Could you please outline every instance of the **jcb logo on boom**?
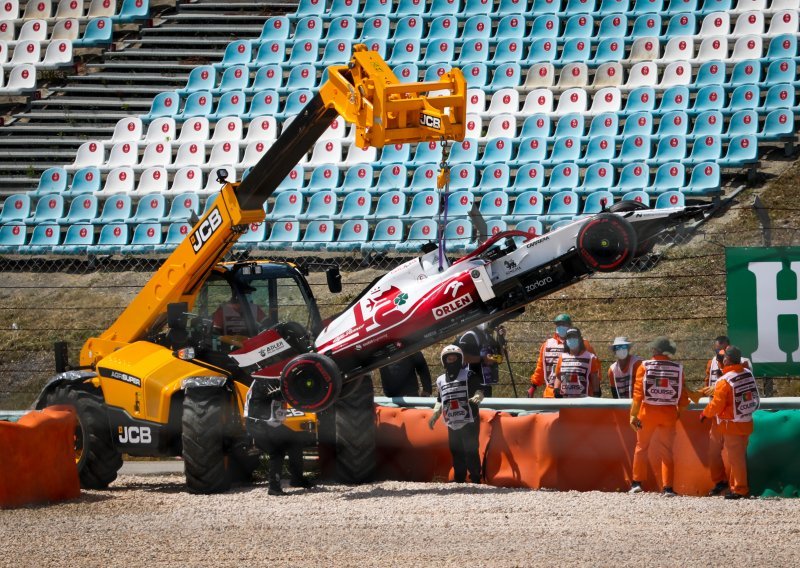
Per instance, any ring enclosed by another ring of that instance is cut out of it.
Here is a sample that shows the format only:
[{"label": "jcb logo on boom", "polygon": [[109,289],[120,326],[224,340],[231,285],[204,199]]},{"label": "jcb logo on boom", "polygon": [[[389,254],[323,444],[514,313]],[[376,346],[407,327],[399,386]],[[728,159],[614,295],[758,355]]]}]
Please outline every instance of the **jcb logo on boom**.
[{"label": "jcb logo on boom", "polygon": [[123,444],[150,444],[152,441],[151,431],[150,427],[124,426],[120,426],[118,429],[119,437],[119,442]]},{"label": "jcb logo on boom", "polygon": [[434,129],[438,130],[441,129],[441,119],[427,114],[421,113],[420,116],[420,125]]},{"label": "jcb logo on boom", "polygon": [[215,207],[209,214],[208,216],[190,236],[190,242],[194,252],[198,252],[211,237],[220,226],[222,223],[222,218],[217,207]]}]

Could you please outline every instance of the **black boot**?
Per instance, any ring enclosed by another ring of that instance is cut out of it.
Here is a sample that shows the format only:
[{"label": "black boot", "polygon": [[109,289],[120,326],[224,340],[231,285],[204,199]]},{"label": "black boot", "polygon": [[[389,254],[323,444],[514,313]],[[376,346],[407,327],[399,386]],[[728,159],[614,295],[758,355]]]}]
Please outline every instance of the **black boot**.
[{"label": "black boot", "polygon": [[314,486],[311,480],[304,476],[300,476],[299,478],[292,478],[290,482],[290,487],[298,487],[308,489]]},{"label": "black boot", "polygon": [[269,484],[268,495],[284,495],[281,485],[281,479],[280,474],[271,473],[269,477]]}]

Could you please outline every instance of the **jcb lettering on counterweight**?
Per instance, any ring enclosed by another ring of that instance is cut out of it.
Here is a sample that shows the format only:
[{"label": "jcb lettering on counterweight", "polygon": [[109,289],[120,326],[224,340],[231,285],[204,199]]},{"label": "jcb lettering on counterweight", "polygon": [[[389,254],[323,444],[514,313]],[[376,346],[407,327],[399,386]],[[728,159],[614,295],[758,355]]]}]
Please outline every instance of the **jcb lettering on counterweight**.
[{"label": "jcb lettering on counterweight", "polygon": [[150,444],[152,440],[151,431],[150,427],[124,426],[120,426],[118,432],[119,442],[123,444]]},{"label": "jcb lettering on counterweight", "polygon": [[190,242],[194,252],[198,252],[211,237],[220,226],[222,223],[222,218],[218,208],[216,206],[209,214],[208,216],[190,236]]},{"label": "jcb lettering on counterweight", "polygon": [[420,125],[434,129],[438,130],[441,129],[441,122],[440,118],[422,113],[420,115]]}]

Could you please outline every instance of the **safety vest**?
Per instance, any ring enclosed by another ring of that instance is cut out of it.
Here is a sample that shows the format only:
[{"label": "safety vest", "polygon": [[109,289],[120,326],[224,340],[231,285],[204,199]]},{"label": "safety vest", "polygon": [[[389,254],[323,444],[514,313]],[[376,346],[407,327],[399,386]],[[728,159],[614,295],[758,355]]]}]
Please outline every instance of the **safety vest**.
[{"label": "safety vest", "polygon": [[748,368],[742,372],[738,373],[731,371],[722,376],[721,379],[727,381],[732,388],[734,401],[733,406],[734,422],[748,422],[752,421],[752,414],[758,409],[760,402],[760,398],[757,385],[754,377],[752,373]]},{"label": "safety vest", "polygon": [[[722,370],[716,357],[715,357],[710,360],[709,375],[709,382],[708,386],[713,388],[718,380],[722,375]],[[749,359],[743,357],[741,360],[741,364],[745,367],[751,369],[752,367],[751,363]]]},{"label": "safety vest", "polygon": [[453,430],[457,430],[468,424],[473,422],[473,416],[472,409],[469,403],[468,383],[469,369],[464,367],[460,372],[457,378],[449,382],[444,374],[438,377],[436,383],[441,401],[444,421],[448,428]]},{"label": "safety vest", "polygon": [[677,406],[680,398],[682,387],[682,364],[668,360],[646,360],[643,364],[645,371],[643,386],[644,393],[643,402],[652,405]]},{"label": "safety vest", "polygon": [[632,372],[637,362],[641,361],[641,359],[635,355],[631,355],[627,370],[623,372],[619,363],[619,361],[615,361],[610,367],[616,390],[619,398],[632,398]]},{"label": "safety vest", "polygon": [[480,354],[481,360],[480,364],[481,380],[481,385],[491,385],[498,384],[499,380],[499,370],[498,365],[493,363],[487,365],[483,359],[488,355],[496,355],[500,353],[499,347],[496,343],[489,335],[482,331],[478,332],[471,330],[463,334],[462,338],[470,334],[474,336],[477,344],[480,348]]},{"label": "safety vest", "polygon": [[589,392],[589,382],[593,360],[595,356],[590,351],[585,351],[578,355],[572,355],[564,352],[561,356],[561,363],[558,377],[561,381],[560,393],[563,398],[570,398],[587,397]]},{"label": "safety vest", "polygon": [[543,347],[544,351],[544,376],[546,385],[552,388],[555,380],[554,370],[559,357],[567,351],[564,343],[550,336],[545,342]]}]

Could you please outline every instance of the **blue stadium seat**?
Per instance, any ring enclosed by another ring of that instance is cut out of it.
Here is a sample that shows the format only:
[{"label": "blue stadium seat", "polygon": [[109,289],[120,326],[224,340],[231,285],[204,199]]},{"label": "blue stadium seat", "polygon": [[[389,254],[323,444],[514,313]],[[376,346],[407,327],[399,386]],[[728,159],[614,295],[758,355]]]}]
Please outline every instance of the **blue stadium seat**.
[{"label": "blue stadium seat", "polygon": [[124,246],[128,244],[130,233],[129,225],[125,223],[111,223],[113,224],[104,225],[101,230],[96,244],[92,246],[87,247],[87,252],[91,254],[104,255],[112,255],[120,252]]},{"label": "blue stadium seat", "polygon": [[577,162],[579,166],[585,166],[589,167],[599,162],[610,162],[615,158],[616,152],[616,145],[614,137],[604,136],[599,136],[595,137],[589,137],[584,154]]},{"label": "blue stadium seat", "polygon": [[730,97],[729,104],[721,110],[726,114],[731,114],[741,110],[749,110],[758,108],[760,96],[760,91],[758,87],[754,85],[741,85],[734,90]]},{"label": "blue stadium seat", "polygon": [[590,124],[588,136],[617,136],[619,131],[619,115],[616,113],[607,112],[595,116]]},{"label": "blue stadium seat", "polygon": [[509,166],[505,163],[490,163],[482,170],[480,184],[472,191],[478,195],[483,195],[495,190],[507,190],[510,186],[510,171]]},{"label": "blue stadium seat", "polygon": [[579,113],[569,113],[559,117],[553,136],[554,139],[572,137],[581,137],[584,135],[585,125],[584,115]]},{"label": "blue stadium seat", "polygon": [[649,207],[650,203],[650,198],[649,194],[644,191],[640,190],[635,190],[627,193],[622,197],[622,201],[634,201],[642,204]]},{"label": "blue stadium seat", "polygon": [[150,15],[149,6],[149,0],[123,0],[122,4],[119,10],[111,19],[115,24],[124,24],[149,19]]},{"label": "blue stadium seat", "polygon": [[[688,132],[689,120],[687,113],[684,111],[673,111],[662,115],[656,135],[657,136],[679,135],[686,136]],[[701,124],[706,124],[712,127],[715,122],[719,120],[720,128],[723,122],[721,113],[715,113],[715,111],[708,111],[708,113],[703,113],[696,118],[694,126],[696,130],[699,120]]]},{"label": "blue stadium seat", "polygon": [[302,41],[310,40],[315,41],[319,41],[322,37],[324,29],[322,18],[320,15],[309,15],[297,21],[294,28],[294,33],[291,38],[292,42],[296,43]]},{"label": "blue stadium seat", "polygon": [[29,194],[12,194],[5,199],[2,210],[0,213],[0,224],[6,224],[14,222],[25,222],[31,215],[31,200]]},{"label": "blue stadium seat", "polygon": [[406,214],[406,195],[401,191],[390,191],[380,195],[376,207],[374,214],[366,216],[375,219],[401,218]]},{"label": "blue stadium seat", "polygon": [[553,223],[561,220],[570,219],[579,214],[580,199],[577,193],[567,190],[563,190],[552,196],[549,203],[547,213],[543,216],[543,221],[549,223]]},{"label": "blue stadium seat", "polygon": [[[427,33],[423,39],[428,43],[428,50],[437,42],[448,39],[451,44],[455,41],[458,34],[458,20],[453,12],[436,16],[429,24]],[[440,49],[437,45],[436,50]]]},{"label": "blue stadium seat", "polygon": [[465,0],[464,5],[463,12],[466,17],[483,16],[488,17],[491,13],[494,6],[494,0]]},{"label": "blue stadium seat", "polygon": [[[299,191],[303,188],[304,180],[304,170],[302,166],[295,166],[283,180],[275,191],[275,195],[288,191]],[[242,179],[244,179],[243,175]]]},{"label": "blue stadium seat", "polygon": [[185,96],[193,92],[200,91],[211,91],[216,85],[216,71],[212,65],[202,65],[196,67],[191,70],[188,78],[185,87],[176,91],[179,94]]},{"label": "blue stadium seat", "polygon": [[592,38],[594,30],[594,21],[592,17],[585,13],[576,13],[568,17],[563,33],[559,36],[563,39],[582,39],[586,40]]},{"label": "blue stadium seat", "polygon": [[623,137],[636,135],[643,136],[649,136],[653,134],[653,115],[649,112],[637,112],[626,119],[621,135]]},{"label": "blue stadium seat", "polygon": [[363,23],[358,40],[360,42],[366,42],[369,40],[388,40],[391,32],[391,24],[387,15],[373,15]]},{"label": "blue stadium seat", "polygon": [[361,11],[358,16],[361,19],[365,19],[374,16],[389,17],[392,12],[393,3],[392,0],[365,0]]},{"label": "blue stadium seat", "polygon": [[614,186],[615,178],[615,169],[610,163],[604,162],[596,162],[589,166],[584,174],[583,183],[575,189],[576,193],[583,194],[591,193],[600,190],[604,190]]},{"label": "blue stadium seat", "polygon": [[405,82],[416,82],[419,78],[419,69],[416,63],[404,63],[393,67],[393,72],[398,79]]},{"label": "blue stadium seat", "polygon": [[420,56],[420,40],[416,39],[406,39],[404,40],[400,40],[395,43],[390,57],[388,63],[393,66],[404,63],[415,63],[419,62]]},{"label": "blue stadium seat", "polygon": [[410,185],[411,190],[415,191],[434,189],[437,187],[438,165],[436,164],[431,163],[427,164],[423,164],[416,167]]},{"label": "blue stadium seat", "polygon": [[724,106],[725,92],[723,87],[718,85],[711,85],[702,88],[698,91],[691,112],[696,114],[708,110],[723,110]]},{"label": "blue stadium seat", "polygon": [[207,117],[211,114],[213,105],[213,97],[209,91],[197,91],[190,94],[187,98],[182,111],[174,116],[176,121],[181,122],[193,117]]},{"label": "blue stadium seat", "polygon": [[416,191],[412,198],[411,204],[407,216],[413,219],[418,218],[433,218],[439,213],[440,201],[438,192],[431,190]]},{"label": "blue stadium seat", "polygon": [[491,19],[488,15],[482,14],[477,14],[469,17],[464,24],[460,38],[462,43],[469,40],[480,40],[488,42],[492,39],[492,24]]},{"label": "blue stadium seat", "polygon": [[757,136],[762,140],[773,140],[792,139],[795,133],[794,126],[795,115],[793,111],[788,109],[778,109],[769,113],[766,118],[762,130]]},{"label": "blue stadium seat", "polygon": [[517,63],[503,63],[496,68],[493,74],[491,83],[488,86],[488,91],[493,92],[505,88],[516,88],[520,86],[522,82],[522,71],[521,66]]},{"label": "blue stadium seat", "polygon": [[694,13],[698,11],[699,0],[669,0],[669,3],[667,7],[663,12],[667,14],[672,15],[683,13]]},{"label": "blue stadium seat", "polygon": [[611,192],[602,190],[591,193],[586,197],[582,213],[584,215],[591,215],[599,213],[611,207],[614,202],[614,198]]},{"label": "blue stadium seat", "polygon": [[561,52],[561,57],[556,59],[547,59],[544,61],[553,61],[554,65],[559,66],[572,62],[587,62],[591,60],[591,42],[585,39],[577,38],[566,40]]},{"label": "blue stadium seat", "polygon": [[374,174],[372,165],[366,164],[359,164],[350,167],[347,171],[341,186],[338,191],[341,193],[358,190],[367,190],[372,187]]},{"label": "blue stadium seat", "polygon": [[318,219],[309,222],[300,242],[294,242],[292,246],[293,250],[308,251],[317,251],[326,249],[328,244],[334,241],[335,236],[334,223],[329,219]]},{"label": "blue stadium seat", "polygon": [[756,162],[758,155],[758,146],[756,137],[752,135],[741,135],[731,139],[728,145],[728,149],[725,157],[716,162],[722,167],[739,167]]},{"label": "blue stadium seat", "polygon": [[508,230],[508,226],[507,222],[500,219],[495,218],[493,219],[486,219],[486,235],[477,234],[477,238],[483,241],[487,238]]},{"label": "blue stadium seat", "polygon": [[[429,8],[425,15],[429,18],[434,18],[452,14],[458,14],[461,10],[461,0],[431,0],[429,3]],[[420,2],[424,4],[426,2]]]},{"label": "blue stadium seat", "polygon": [[323,218],[330,219],[336,214],[337,208],[337,198],[335,193],[331,191],[321,191],[311,195],[306,210],[298,218],[303,220],[314,219],[319,219]]},{"label": "blue stadium seat", "polygon": [[64,193],[67,189],[68,175],[64,167],[52,167],[45,170],[40,176],[36,189],[30,192],[31,195],[38,195],[52,193]]},{"label": "blue stadium seat", "polygon": [[761,60],[764,62],[770,62],[782,59],[793,59],[797,57],[797,37],[793,34],[783,34],[778,36],[771,38],[766,56]]},{"label": "blue stadium seat", "polygon": [[455,219],[447,222],[444,233],[445,246],[445,250],[450,251],[466,251],[473,239],[473,226],[468,219]]},{"label": "blue stadium seat", "polygon": [[302,194],[296,190],[286,190],[276,194],[273,206],[266,216],[268,220],[273,221],[286,218],[297,219],[301,216],[304,206],[304,199]]},{"label": "blue stadium seat", "polygon": [[317,63],[319,55],[319,45],[317,41],[308,39],[293,43],[288,59],[285,65],[287,67],[292,67],[299,64],[312,63]]},{"label": "blue stadium seat", "polygon": [[661,35],[662,22],[661,15],[655,12],[640,14],[629,12],[628,16],[632,18],[634,22],[630,37],[632,38],[647,37],[656,37]]},{"label": "blue stadium seat", "polygon": [[477,174],[475,166],[471,163],[466,164],[455,164],[452,168],[451,166],[449,187],[451,191],[457,191],[463,189],[472,190],[477,184],[476,178]]},{"label": "blue stadium seat", "polygon": [[429,219],[419,219],[412,224],[404,241],[401,242],[396,245],[396,250],[400,252],[410,252],[415,253],[419,252],[422,246],[430,242],[437,243],[438,228],[435,220]]},{"label": "blue stadium seat", "polygon": [[226,117],[238,117],[245,114],[246,97],[243,91],[230,91],[223,94],[220,99],[215,112],[211,113],[207,115],[210,122],[214,122]]},{"label": "blue stadium seat", "polygon": [[[517,44],[515,50],[519,52],[514,57],[513,50],[510,55],[514,58],[507,61],[516,61],[522,58],[522,41],[526,35],[526,18],[518,13],[514,13],[503,17],[499,22],[493,39],[499,43],[496,49],[500,49],[500,44],[507,40],[517,40]],[[505,48],[507,52],[508,47]]]},{"label": "blue stadium seat", "polygon": [[484,218],[502,217],[508,214],[509,206],[509,198],[508,194],[501,190],[489,192],[482,197],[479,206],[479,211]]},{"label": "blue stadium seat", "polygon": [[52,247],[52,252],[61,255],[84,255],[87,251],[94,243],[94,227],[89,223],[76,223],[68,227],[62,244]]},{"label": "blue stadium seat", "polygon": [[283,40],[269,40],[262,43],[259,47],[255,59],[249,63],[249,68],[258,70],[268,65],[282,65],[286,59],[286,42]]},{"label": "blue stadium seat", "polygon": [[88,194],[74,198],[70,204],[67,215],[63,218],[57,220],[58,224],[69,225],[80,223],[93,222],[97,216],[98,208],[98,201],[96,196]]},{"label": "blue stadium seat", "polygon": [[395,17],[414,16],[421,19],[425,13],[426,4],[425,0],[398,0],[396,4],[394,15]]},{"label": "blue stadium seat", "polygon": [[227,45],[221,62],[213,66],[217,68],[224,68],[235,65],[246,65],[250,63],[252,52],[252,46],[250,40],[238,40],[232,42]]},{"label": "blue stadium seat", "polygon": [[649,186],[650,182],[650,172],[649,167],[643,162],[634,162],[628,164],[622,169],[616,186],[611,188],[612,193],[617,194],[625,194],[633,190],[637,190]]},{"label": "blue stadium seat", "polygon": [[61,241],[61,228],[57,223],[46,222],[35,226],[31,235],[29,243],[21,248],[21,252],[29,254],[49,254],[52,250],[52,248],[59,245]]},{"label": "blue stadium seat", "polygon": [[677,136],[670,136],[668,137],[659,139],[655,155],[646,160],[651,165],[657,165],[673,161],[682,161],[686,156],[686,152],[687,146],[685,137]]},{"label": "blue stadium seat", "polygon": [[283,120],[290,116],[296,115],[300,113],[306,105],[313,97],[312,91],[306,89],[302,89],[291,92],[287,97],[284,103],[283,109],[279,112],[275,114],[276,118]]},{"label": "blue stadium seat", "polygon": [[136,226],[130,241],[130,244],[122,246],[120,252],[124,254],[144,255],[156,252],[162,243],[163,237],[161,224],[150,221],[149,223],[142,223]]},{"label": "blue stadium seat", "polygon": [[[37,203],[32,217],[29,222],[33,224],[48,223],[56,223],[63,217],[65,205],[63,194],[47,194],[40,197]],[[5,222],[7,219],[0,219]]]},{"label": "blue stadium seat", "polygon": [[101,188],[101,176],[99,168],[93,166],[89,166],[76,171],[72,178],[72,182],[68,189],[63,193],[69,196],[73,196],[90,193],[98,192]]},{"label": "blue stadium seat", "polygon": [[715,162],[707,162],[695,166],[692,170],[689,183],[682,191],[685,193],[693,195],[715,195],[721,193],[720,186],[720,172],[719,165]]},{"label": "blue stadium seat", "polygon": [[726,66],[722,61],[716,60],[711,60],[703,63],[697,72],[694,84],[694,86],[698,88],[713,85],[721,85],[725,83],[725,74]]},{"label": "blue stadium seat", "polygon": [[610,38],[601,39],[597,46],[594,56],[588,63],[594,66],[598,66],[604,63],[612,62],[616,62],[624,57],[625,48],[623,39],[615,37],[608,37]]},{"label": "blue stadium seat", "polygon": [[536,63],[553,62],[556,60],[557,50],[557,43],[555,40],[548,38],[543,38],[541,39],[535,39],[531,44],[529,48],[528,54],[523,64],[526,65],[532,65]]},{"label": "blue stadium seat", "polygon": [[[227,68],[224,72],[217,88],[212,84],[211,93],[217,95],[232,91],[243,91],[247,89],[249,81],[249,72],[246,65],[237,65]],[[208,89],[194,89],[197,90],[210,90]]]},{"label": "blue stadium seat", "polygon": [[257,92],[252,97],[250,106],[247,112],[241,115],[242,121],[249,121],[260,116],[275,116],[279,114],[279,102],[280,98],[277,92],[273,90],[269,89]]},{"label": "blue stadium seat", "polygon": [[580,157],[580,148],[581,150],[580,138],[576,137],[555,138],[549,157],[545,160],[539,160],[545,167],[558,165],[567,162],[577,162]]},{"label": "blue stadium seat", "polygon": [[625,14],[616,12],[602,15],[596,38],[609,39],[624,39],[627,35],[628,28],[627,25],[628,21]]},{"label": "blue stadium seat", "polygon": [[[689,108],[690,96],[689,89],[685,86],[674,86],[667,89],[663,92],[661,102],[657,111],[662,115],[668,112],[679,110],[686,110]],[[702,89],[711,89],[716,88],[713,86],[709,86]]]},{"label": "blue stadium seat", "polygon": [[795,89],[793,85],[785,83],[772,85],[768,90],[763,103],[757,109],[762,113],[767,113],[779,109],[796,107],[795,102]]},{"label": "blue stadium seat", "polygon": [[349,61],[352,51],[352,40],[342,39],[337,39],[328,42],[325,46],[322,58],[318,65],[326,67],[332,65],[344,65]]},{"label": "blue stadium seat", "polygon": [[0,254],[18,254],[20,250],[26,243],[27,237],[26,226],[20,222],[11,222],[0,226]]},{"label": "blue stadium seat", "polygon": [[[167,253],[173,251],[180,243],[184,241],[192,227],[188,222],[177,222],[169,225],[163,243],[157,248],[157,252]],[[262,226],[266,227],[266,223],[262,223]]]},{"label": "blue stadium seat", "polygon": [[770,63],[767,72],[765,79],[759,85],[763,87],[771,87],[774,85],[782,83],[796,83],[797,69],[795,61],[791,59],[778,59]]},{"label": "blue stadium seat", "polygon": [[90,20],[87,24],[81,37],[72,40],[72,47],[76,49],[79,48],[95,48],[107,46],[111,44],[113,39],[113,22],[111,18],[107,17],[98,17]]},{"label": "blue stadium seat", "polygon": [[[529,12],[533,14],[555,14],[561,12],[561,0],[533,0],[532,5]],[[507,13],[517,13],[518,8],[522,6],[523,12],[528,12],[524,10],[526,0],[501,0],[497,11],[501,14],[504,10]]]},{"label": "blue stadium seat", "polygon": [[681,207],[685,206],[685,201],[684,194],[678,191],[671,191],[660,194],[656,200],[654,209],[659,209]]},{"label": "blue stadium seat", "polygon": [[532,25],[531,30],[526,39],[530,42],[539,39],[549,39],[553,40],[558,38],[560,31],[560,20],[555,14],[544,14],[535,16]]},{"label": "blue stadium seat", "polygon": [[404,164],[410,161],[410,144],[394,144],[385,146],[382,150],[380,158],[377,163],[383,166],[391,164]]},{"label": "blue stadium seat", "polygon": [[462,45],[459,58],[453,62],[456,66],[463,66],[474,63],[486,63],[489,59],[489,43],[482,39],[470,39],[465,41]]},{"label": "blue stadium seat", "polygon": [[383,193],[390,190],[405,189],[408,183],[408,174],[407,167],[403,164],[391,164],[382,168],[374,188],[374,193]]},{"label": "blue stadium seat", "polygon": [[172,223],[176,222],[187,221],[191,218],[193,214],[199,214],[200,208],[200,203],[199,196],[193,192],[185,192],[172,199],[169,212],[166,217],[166,221]]},{"label": "blue stadium seat", "polygon": [[[443,75],[451,70],[452,66],[448,63],[434,63],[429,66],[426,70],[424,74],[423,81],[438,81]],[[426,64],[429,62],[425,62]]]},{"label": "blue stadium seat", "polygon": [[262,43],[271,40],[284,40],[288,39],[291,28],[289,18],[286,16],[275,16],[267,19],[263,25],[257,42]]},{"label": "blue stadium seat", "polygon": [[510,38],[501,40],[497,45],[494,53],[490,62],[491,65],[498,66],[507,63],[519,63],[523,58],[523,39]]},{"label": "blue stadium seat", "polygon": [[277,250],[292,249],[292,244],[300,240],[300,224],[293,218],[286,218],[272,224],[269,239],[264,243],[258,247],[267,250]]},{"label": "blue stadium seat", "polygon": [[518,194],[516,198],[511,214],[502,217],[505,221],[518,223],[532,217],[537,217],[543,214],[545,199],[541,192],[533,190]]},{"label": "blue stadium seat", "polygon": [[166,210],[166,200],[164,194],[151,194],[141,198],[137,205],[136,211],[130,221],[134,223],[141,223],[155,221],[160,221],[165,218]]},{"label": "blue stadium seat", "polygon": [[563,162],[555,165],[551,172],[547,186],[541,188],[541,192],[546,195],[551,195],[559,192],[563,190],[573,190],[579,187],[579,167],[573,162]]},{"label": "blue stadium seat", "polygon": [[454,143],[451,149],[449,161],[452,165],[467,163],[473,163],[477,161],[478,157],[478,144],[476,140],[465,139],[463,141]]},{"label": "blue stadium seat", "polygon": [[462,71],[467,82],[467,87],[470,89],[482,89],[486,87],[488,82],[488,68],[486,63],[471,63],[463,66]]},{"label": "blue stadium seat", "polygon": [[735,63],[729,81],[722,85],[727,88],[734,88],[743,85],[749,85],[757,83],[760,79],[761,75],[761,62],[757,60],[743,60]]},{"label": "blue stadium seat", "polygon": [[660,165],[656,171],[653,185],[648,188],[642,188],[653,194],[662,193],[666,191],[679,190],[683,188],[685,183],[685,167],[683,163],[679,162],[671,162]]},{"label": "blue stadium seat", "polygon": [[654,13],[660,13],[663,9],[664,0],[635,0],[633,8],[631,12],[635,15]]},{"label": "blue stadium seat", "polygon": [[[239,251],[246,250],[253,250],[258,248],[260,244],[264,243],[266,239],[267,223],[251,223],[248,228],[247,232],[242,235],[234,245],[234,249]],[[160,250],[162,247],[155,247]]]},{"label": "blue stadium seat", "polygon": [[[363,219],[369,217],[372,207],[372,198],[369,192],[362,190],[352,191],[346,194],[342,203],[341,211],[330,217],[337,220],[352,219]],[[312,194],[312,200],[315,198]],[[320,215],[322,218],[324,215]]]},{"label": "blue stadium seat", "polygon": [[414,156],[410,163],[412,165],[417,165],[433,163],[439,163],[441,159],[441,149],[435,140],[424,144],[424,142],[417,144]]},{"label": "blue stadium seat", "polygon": [[618,157],[614,163],[625,164],[646,160],[650,159],[651,149],[651,145],[649,137],[634,135],[622,139],[622,143]]},{"label": "blue stadium seat", "polygon": [[125,223],[130,220],[132,209],[132,201],[130,195],[112,195],[107,198],[103,206],[102,212],[99,217],[95,222],[100,224]]},{"label": "blue stadium seat", "polygon": [[335,191],[339,186],[340,176],[339,167],[332,165],[321,165],[314,168],[312,172],[307,186],[300,190],[305,194],[312,194],[321,191]]},{"label": "blue stadium seat", "polygon": [[527,219],[517,223],[514,229],[515,230],[527,233],[529,236],[524,239],[517,237],[513,238],[518,245],[535,236],[539,236],[543,234],[544,230],[542,222],[537,219]]},{"label": "blue stadium seat", "polygon": [[[356,21],[354,15],[342,15],[334,18],[329,25],[325,37],[326,41],[342,40],[346,40],[350,41],[354,40],[357,29]],[[354,0],[347,0],[352,3]]]},{"label": "blue stadium seat", "polygon": [[470,210],[471,210],[475,200],[474,194],[470,191],[464,190],[463,190],[448,194],[446,208],[448,218],[464,217],[468,216]]},{"label": "blue stadium seat", "polygon": [[536,190],[541,189],[544,185],[544,169],[542,165],[537,163],[530,163],[520,166],[515,175],[514,184],[507,191],[513,194],[518,194],[530,190]]},{"label": "blue stadium seat", "polygon": [[151,105],[150,111],[146,114],[140,117],[143,122],[149,122],[159,117],[173,117],[178,114],[180,103],[180,98],[177,92],[171,91],[159,93],[155,96]]},{"label": "blue stadium seat", "polygon": [[258,68],[255,74],[252,85],[245,90],[245,94],[252,95],[260,91],[269,90],[277,91],[282,88],[282,69],[279,64],[267,64]]},{"label": "blue stadium seat", "polygon": [[353,252],[362,250],[362,246],[368,241],[369,235],[369,223],[363,219],[352,219],[345,222],[341,228],[335,242],[327,243],[326,250],[333,251]]},{"label": "blue stadium seat", "polygon": [[720,158],[722,153],[722,142],[720,136],[709,135],[702,137],[696,138],[693,145],[691,153],[687,159],[682,162],[687,165],[696,165],[708,161],[714,161]]},{"label": "blue stadium seat", "polygon": [[516,156],[511,164],[521,167],[532,162],[541,163],[545,161],[547,146],[546,139],[538,137],[527,137],[521,139]]}]

